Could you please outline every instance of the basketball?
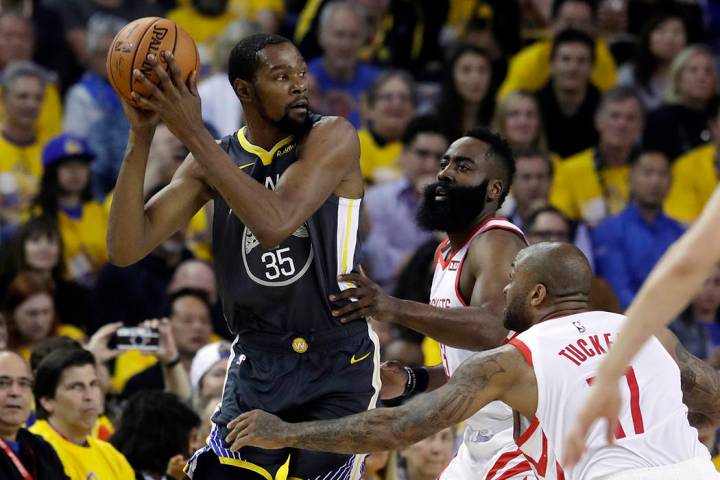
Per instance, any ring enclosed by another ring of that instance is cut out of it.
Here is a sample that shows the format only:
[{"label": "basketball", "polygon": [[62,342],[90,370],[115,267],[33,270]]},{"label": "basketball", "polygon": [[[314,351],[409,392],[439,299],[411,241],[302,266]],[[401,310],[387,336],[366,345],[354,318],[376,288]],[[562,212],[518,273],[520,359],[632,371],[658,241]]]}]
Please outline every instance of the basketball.
[{"label": "basketball", "polygon": [[135,92],[142,96],[148,96],[149,92],[133,75],[133,70],[138,69],[154,84],[159,84],[159,79],[147,59],[147,55],[154,54],[161,64],[167,68],[165,58],[161,54],[162,50],[172,52],[185,82],[193,70],[199,70],[199,57],[197,48],[191,36],[171,20],[158,17],[146,17],[134,21],[125,26],[114,38],[107,55],[106,66],[109,81],[120,96],[131,104],[136,105],[131,96],[131,92]]}]

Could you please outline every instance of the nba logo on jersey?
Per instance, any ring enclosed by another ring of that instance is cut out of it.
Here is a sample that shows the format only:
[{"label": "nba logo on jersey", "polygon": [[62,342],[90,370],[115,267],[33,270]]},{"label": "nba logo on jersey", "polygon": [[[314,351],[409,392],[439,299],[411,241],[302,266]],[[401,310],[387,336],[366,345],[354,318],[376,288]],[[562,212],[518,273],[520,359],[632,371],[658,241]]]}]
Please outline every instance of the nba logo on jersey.
[{"label": "nba logo on jersey", "polygon": [[449,271],[456,271],[459,269],[460,265],[461,262],[456,260],[452,260],[449,265]]},{"label": "nba logo on jersey", "polygon": [[572,321],[573,324],[577,329],[579,333],[583,333],[587,330],[586,329],[579,321]]}]

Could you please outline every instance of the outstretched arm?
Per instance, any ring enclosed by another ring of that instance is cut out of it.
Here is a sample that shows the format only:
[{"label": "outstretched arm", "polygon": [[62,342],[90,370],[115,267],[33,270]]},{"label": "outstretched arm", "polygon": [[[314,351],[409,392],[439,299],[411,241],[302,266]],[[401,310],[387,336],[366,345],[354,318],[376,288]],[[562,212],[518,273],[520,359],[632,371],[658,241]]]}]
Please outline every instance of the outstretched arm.
[{"label": "outstretched arm", "polygon": [[344,322],[367,316],[371,316],[379,321],[396,323],[424,334],[446,345],[471,350],[485,350],[495,348],[501,345],[507,334],[502,322],[504,305],[503,289],[507,282],[511,264],[517,254],[525,245],[516,234],[501,230],[491,230],[472,242],[461,275],[469,275],[473,281],[467,289],[468,307],[456,308],[441,308],[417,302],[402,300],[386,295],[378,285],[358,274],[351,274],[341,277],[341,281],[354,282],[357,286],[330,297],[331,301],[350,297],[358,299],[332,313]]},{"label": "outstretched arm", "polygon": [[271,414],[257,410],[240,415],[227,425],[232,430],[226,439],[234,452],[247,445],[265,448],[290,447],[340,453],[362,453],[395,449],[418,442],[432,434],[468,418],[478,410],[491,401],[505,398],[525,365],[517,350],[510,345],[490,351],[476,354],[461,365],[446,385],[430,393],[421,395],[401,407],[391,408],[380,408],[338,419],[301,423],[286,423]]}]

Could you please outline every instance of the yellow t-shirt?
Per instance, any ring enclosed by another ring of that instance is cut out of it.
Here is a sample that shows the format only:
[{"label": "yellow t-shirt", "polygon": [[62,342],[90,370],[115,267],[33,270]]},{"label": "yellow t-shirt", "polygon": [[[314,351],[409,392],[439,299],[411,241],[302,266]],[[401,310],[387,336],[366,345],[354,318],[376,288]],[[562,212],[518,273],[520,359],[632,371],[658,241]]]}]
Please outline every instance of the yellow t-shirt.
[{"label": "yellow t-shirt", "polygon": [[[73,325],[67,324],[59,324],[56,331],[51,333],[50,336],[58,336],[67,337],[82,343],[86,340],[86,335],[81,329]],[[27,347],[18,347],[15,351],[29,363],[31,354],[31,349]]]},{"label": "yellow t-shirt", "polygon": [[629,195],[628,186],[630,167],[626,165],[618,167],[603,168],[598,176],[594,163],[594,149],[587,149],[561,162],[557,167],[554,177],[550,195],[550,203],[564,213],[569,219],[577,221],[582,220],[594,225],[607,215],[613,215],[624,209]]},{"label": "yellow t-shirt", "polygon": [[135,473],[125,457],[109,443],[90,436],[86,437],[88,446],[80,446],[66,440],[61,436],[44,420],[39,420],[30,428],[31,432],[41,436],[45,440],[53,446],[64,467],[66,474],[73,480],[86,480],[90,479],[103,480],[131,480],[135,478]]},{"label": "yellow t-shirt", "polygon": [[713,144],[708,144],[696,148],[681,156],[676,160],[673,166],[673,178],[671,190],[665,203],[665,208],[667,215],[681,222],[692,223],[700,214],[718,184],[718,174],[714,164],[717,151]]},{"label": "yellow t-shirt", "polygon": [[65,260],[67,274],[70,279],[77,279],[89,273],[97,272],[102,265],[107,262],[108,258],[106,244],[106,235],[108,227],[108,216],[102,205],[95,201],[89,201],[83,204],[82,216],[78,219],[72,218],[62,211],[58,212],[58,223],[64,247]]},{"label": "yellow t-shirt", "polygon": [[361,169],[364,178],[371,182],[379,182],[399,178],[400,174],[400,170],[397,161],[402,151],[403,146],[401,142],[397,141],[388,143],[383,146],[378,145],[370,132],[366,129],[361,129],[358,133],[361,151]]},{"label": "yellow t-shirt", "polygon": [[121,393],[128,380],[135,375],[157,363],[157,357],[150,354],[145,354],[137,350],[129,350],[117,356],[115,362],[115,367],[111,382],[112,391],[116,393]]},{"label": "yellow t-shirt", "polygon": [[442,363],[442,356],[440,348],[440,344],[435,340],[431,338],[426,336],[423,340],[422,345],[422,349],[424,356],[424,362],[425,366],[433,366],[438,365]]},{"label": "yellow t-shirt", "polygon": [[[507,75],[497,94],[497,98],[501,98],[511,92],[520,89],[535,91],[543,87],[550,80],[550,56],[552,49],[553,41],[549,39],[535,42],[514,55],[510,61]],[[613,87],[616,82],[617,70],[615,62],[607,45],[603,39],[599,38],[596,40],[595,59],[595,64],[592,72],[591,81],[600,91],[605,91]]]},{"label": "yellow t-shirt", "polygon": [[215,17],[204,16],[191,7],[187,6],[175,8],[168,13],[168,18],[174,21],[189,33],[192,38],[198,43],[214,42],[214,40],[221,35],[229,23],[237,18],[229,9],[222,15]]},{"label": "yellow t-shirt", "polygon": [[31,201],[38,192],[43,169],[42,162],[42,151],[47,139],[38,136],[34,143],[24,146],[18,146],[8,141],[4,136],[0,134],[0,173],[10,173],[15,181],[15,187],[19,196],[19,209],[18,213],[22,214],[26,213]]}]

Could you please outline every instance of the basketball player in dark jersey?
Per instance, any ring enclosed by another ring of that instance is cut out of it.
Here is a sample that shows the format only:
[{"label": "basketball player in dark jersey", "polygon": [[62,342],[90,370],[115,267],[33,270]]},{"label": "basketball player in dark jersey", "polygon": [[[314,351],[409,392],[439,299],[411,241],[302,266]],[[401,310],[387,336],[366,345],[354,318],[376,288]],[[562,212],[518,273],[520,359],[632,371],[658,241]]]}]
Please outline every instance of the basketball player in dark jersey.
[{"label": "basketball player in dark jersey", "polygon": [[[365,319],[344,326],[330,314],[345,303],[331,303],[328,298],[351,285],[338,283],[338,276],[356,268],[359,207],[364,188],[359,163],[359,142],[354,128],[343,119],[317,116],[308,112],[306,64],[298,50],[284,37],[261,34],[244,39],[233,49],[229,61],[229,79],[243,107],[248,125],[217,143],[203,126],[195,73],[185,84],[171,55],[162,51],[167,73],[155,57],[149,58],[162,81],[155,87],[137,71],[135,77],[152,91],[148,97],[133,96],[141,108],[124,105],[131,124],[128,146],[115,191],[108,234],[108,247],[112,263],[125,266],[141,259],[166,238],[185,225],[207,201],[214,201],[213,252],[224,316],[235,335],[221,403],[213,416],[213,428],[206,447],[195,454],[186,467],[190,478],[296,479],[319,478],[360,479],[363,457],[288,450],[243,449],[232,453],[225,442],[227,423],[249,409],[264,408],[291,422],[340,417],[376,406],[379,389],[379,354],[376,338]],[[157,121],[162,120],[191,152],[168,186],[143,205],[142,188],[150,144]]]}]

